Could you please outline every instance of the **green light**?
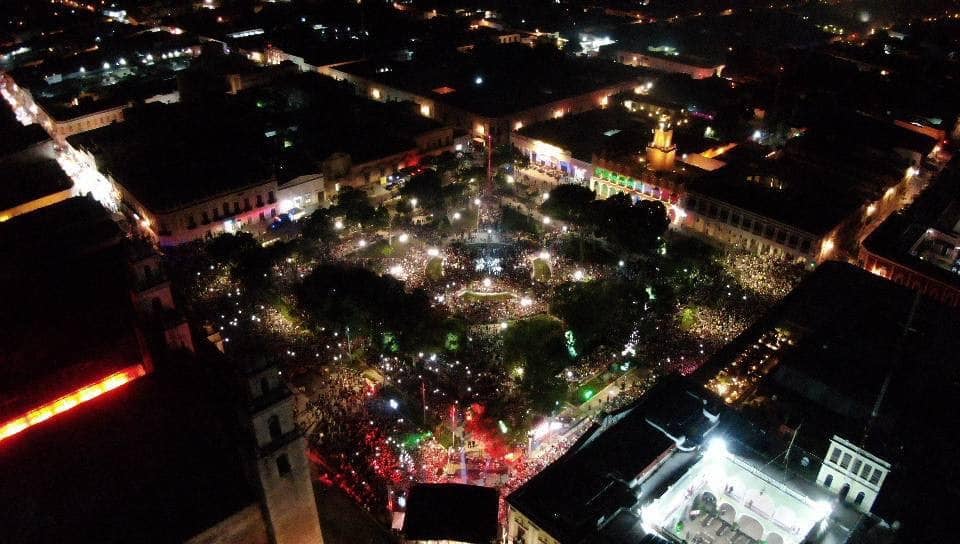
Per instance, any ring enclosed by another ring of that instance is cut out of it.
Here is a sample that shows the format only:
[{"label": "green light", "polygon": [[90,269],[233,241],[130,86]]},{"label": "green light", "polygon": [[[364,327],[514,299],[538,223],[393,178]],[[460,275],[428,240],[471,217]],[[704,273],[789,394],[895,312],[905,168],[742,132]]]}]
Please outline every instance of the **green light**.
[{"label": "green light", "polygon": [[583,396],[584,400],[588,400],[594,396],[594,391],[590,389],[588,389],[583,392]]}]

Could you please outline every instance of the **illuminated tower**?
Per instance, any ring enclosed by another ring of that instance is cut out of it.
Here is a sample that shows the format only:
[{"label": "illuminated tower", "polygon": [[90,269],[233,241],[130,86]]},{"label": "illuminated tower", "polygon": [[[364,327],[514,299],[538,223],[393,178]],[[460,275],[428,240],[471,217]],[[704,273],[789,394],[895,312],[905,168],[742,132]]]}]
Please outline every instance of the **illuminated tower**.
[{"label": "illuminated tower", "polygon": [[262,491],[261,501],[269,535],[273,544],[323,544],[310,469],[306,455],[306,441],[295,424],[294,415],[294,398],[275,365],[261,360],[246,373],[247,415],[255,442],[247,457],[249,475]]},{"label": "illuminated tower", "polygon": [[665,121],[661,120],[654,132],[654,137],[652,142],[646,148],[647,163],[650,168],[655,171],[664,171],[672,169],[675,161],[676,147],[672,142],[672,130]]}]

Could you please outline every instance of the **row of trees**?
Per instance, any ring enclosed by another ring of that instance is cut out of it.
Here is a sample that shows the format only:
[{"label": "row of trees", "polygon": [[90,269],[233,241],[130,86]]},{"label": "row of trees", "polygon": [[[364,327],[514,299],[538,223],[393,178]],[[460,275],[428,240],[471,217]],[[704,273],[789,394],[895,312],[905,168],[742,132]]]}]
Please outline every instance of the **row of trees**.
[{"label": "row of trees", "polygon": [[541,206],[541,211],[554,218],[575,223],[612,243],[632,252],[645,253],[657,248],[660,238],[670,224],[665,206],[661,202],[649,200],[639,200],[635,202],[628,196],[622,193],[603,200],[597,200],[595,192],[583,186],[572,184],[563,184],[549,192],[549,197]]}]

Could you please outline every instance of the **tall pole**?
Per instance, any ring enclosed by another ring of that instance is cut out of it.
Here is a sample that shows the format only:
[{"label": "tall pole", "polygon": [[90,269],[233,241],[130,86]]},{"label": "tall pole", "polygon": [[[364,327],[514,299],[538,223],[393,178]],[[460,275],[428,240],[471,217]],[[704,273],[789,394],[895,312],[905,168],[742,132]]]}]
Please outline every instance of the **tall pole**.
[{"label": "tall pole", "polygon": [[487,170],[487,181],[485,193],[486,198],[492,196],[493,192],[493,163],[492,159],[493,151],[493,139],[492,134],[487,133]]}]

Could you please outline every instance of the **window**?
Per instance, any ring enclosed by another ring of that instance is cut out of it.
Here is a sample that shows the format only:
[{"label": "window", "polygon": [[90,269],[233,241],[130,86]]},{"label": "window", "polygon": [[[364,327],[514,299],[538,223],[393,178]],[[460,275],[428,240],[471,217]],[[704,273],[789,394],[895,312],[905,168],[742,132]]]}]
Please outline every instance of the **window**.
[{"label": "window", "polygon": [[787,236],[785,232],[781,230],[778,230],[776,234],[776,241],[781,244],[783,244],[786,240],[786,236]]},{"label": "window", "polygon": [[274,193],[273,191],[269,191],[268,194],[268,201],[269,203],[273,203],[275,202],[275,198]]},{"label": "window", "polygon": [[858,505],[862,504],[865,497],[865,493],[861,491],[856,496],[854,502],[854,504]]},{"label": "window", "polygon": [[241,209],[240,207],[240,203],[237,201],[236,200],[233,204],[233,209],[235,214],[239,214]]},{"label": "window", "polygon": [[874,484],[878,484],[879,483],[881,479],[883,474],[879,469],[875,468],[870,478],[870,483]]},{"label": "window", "polygon": [[204,211],[201,214],[201,219],[203,224],[208,224],[210,221],[209,217],[208,212]]},{"label": "window", "polygon": [[731,224],[735,226],[739,226],[741,221],[741,215],[737,213],[733,213],[731,219]]},{"label": "window", "polygon": [[761,234],[762,224],[758,221],[754,221],[752,228],[752,232],[756,235],[760,235]]},{"label": "window", "polygon": [[808,253],[810,249],[811,243],[809,239],[803,239],[800,245],[800,250],[804,253]]},{"label": "window", "polygon": [[787,242],[787,245],[792,248],[796,248],[798,244],[798,236],[794,234],[790,236]]},{"label": "window", "polygon": [[829,489],[831,487],[833,480],[833,474],[828,474],[823,483],[824,487],[825,487]]},{"label": "window", "polygon": [[764,227],[763,236],[764,237],[768,239],[773,239],[774,233],[774,229],[772,226],[768,225]]},{"label": "window", "polygon": [[840,466],[845,469],[849,467],[852,457],[849,453],[844,453],[841,461]]},{"label": "window", "polygon": [[834,448],[831,452],[829,460],[831,463],[835,464],[838,462],[841,452],[839,448]]},{"label": "window", "polygon": [[856,459],[853,464],[852,471],[853,474],[855,475],[859,473],[862,463],[860,459]]},{"label": "window", "polygon": [[262,195],[258,194],[256,196],[256,206],[258,207],[262,207],[263,205],[263,200]]},{"label": "window", "polygon": [[276,415],[271,415],[268,421],[268,427],[271,439],[275,440],[281,437],[283,433],[281,427],[279,417]]},{"label": "window", "polygon": [[869,479],[872,470],[872,466],[868,463],[866,463],[863,468],[862,472],[860,474],[863,479]]},{"label": "window", "polygon": [[230,214],[229,207],[229,203],[225,202],[224,202],[222,206],[223,214],[225,216],[229,216]]},{"label": "window", "polygon": [[251,208],[249,197],[244,197],[244,209],[245,211],[249,211]]},{"label": "window", "polygon": [[719,218],[721,222],[726,223],[728,220],[729,215],[729,211],[726,209],[722,209],[719,214]]},{"label": "window", "polygon": [[276,462],[278,473],[281,477],[291,475],[292,469],[288,456],[284,453],[277,457]]}]

